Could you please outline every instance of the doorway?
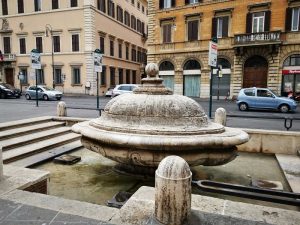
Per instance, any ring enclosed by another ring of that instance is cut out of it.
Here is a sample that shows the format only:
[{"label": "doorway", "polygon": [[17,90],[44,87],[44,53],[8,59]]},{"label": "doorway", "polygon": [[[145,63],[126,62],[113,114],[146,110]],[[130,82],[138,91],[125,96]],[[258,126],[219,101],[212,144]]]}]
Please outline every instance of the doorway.
[{"label": "doorway", "polygon": [[14,86],[14,81],[13,68],[6,68],[5,71],[5,79],[6,83],[11,85]]},{"label": "doorway", "polygon": [[268,69],[268,63],[266,59],[260,56],[254,56],[246,60],[244,67],[243,86],[243,88],[254,87],[258,87],[265,88],[267,87]]}]

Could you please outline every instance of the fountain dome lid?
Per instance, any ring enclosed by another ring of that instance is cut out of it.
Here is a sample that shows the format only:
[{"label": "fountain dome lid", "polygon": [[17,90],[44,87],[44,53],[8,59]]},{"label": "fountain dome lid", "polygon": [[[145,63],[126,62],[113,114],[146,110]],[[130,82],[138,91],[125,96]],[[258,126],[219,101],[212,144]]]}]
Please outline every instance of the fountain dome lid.
[{"label": "fountain dome lid", "polygon": [[219,133],[224,132],[224,127],[219,124],[211,123],[208,119],[202,107],[195,101],[185,96],[179,95],[174,95],[171,90],[163,85],[163,79],[158,77],[158,68],[157,64],[151,63],[146,66],[147,78],[142,79],[142,85],[137,88],[131,94],[123,94],[112,99],[106,106],[100,118],[91,121],[90,125],[99,129],[118,132],[163,135],[172,135],[176,134],[185,135],[196,134]]}]

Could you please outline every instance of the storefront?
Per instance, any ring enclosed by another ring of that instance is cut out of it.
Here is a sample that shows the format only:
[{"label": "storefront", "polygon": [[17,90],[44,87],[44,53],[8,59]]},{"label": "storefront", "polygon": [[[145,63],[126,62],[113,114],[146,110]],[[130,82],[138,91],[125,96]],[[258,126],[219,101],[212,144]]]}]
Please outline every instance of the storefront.
[{"label": "storefront", "polygon": [[282,96],[287,96],[291,93],[294,97],[296,95],[300,95],[300,56],[299,54],[295,54],[290,56],[284,61],[282,73]]}]

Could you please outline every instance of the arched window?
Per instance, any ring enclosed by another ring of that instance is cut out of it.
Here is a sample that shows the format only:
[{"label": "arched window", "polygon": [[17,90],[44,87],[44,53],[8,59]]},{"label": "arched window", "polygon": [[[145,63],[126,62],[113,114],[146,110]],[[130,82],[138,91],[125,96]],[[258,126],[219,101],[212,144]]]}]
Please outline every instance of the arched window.
[{"label": "arched window", "polygon": [[167,61],[164,61],[160,64],[159,69],[161,71],[170,71],[174,70],[174,66],[171,62]]},{"label": "arched window", "polygon": [[223,69],[231,69],[231,65],[229,61],[227,59],[223,58],[218,58],[218,65],[221,65]]},{"label": "arched window", "polygon": [[197,70],[201,69],[200,63],[196,60],[190,60],[186,62],[184,66],[184,70],[194,70],[198,69]]},{"label": "arched window", "polygon": [[290,56],[284,61],[284,65],[282,66],[300,66],[300,54],[295,54]]}]

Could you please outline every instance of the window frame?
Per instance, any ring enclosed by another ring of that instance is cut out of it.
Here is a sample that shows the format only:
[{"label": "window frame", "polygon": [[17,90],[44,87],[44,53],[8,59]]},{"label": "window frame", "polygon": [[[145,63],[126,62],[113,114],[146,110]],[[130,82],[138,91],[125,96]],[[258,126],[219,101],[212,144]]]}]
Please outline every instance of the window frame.
[{"label": "window frame", "polygon": [[59,9],[59,0],[54,0],[50,1],[52,2],[52,10],[56,10]]},{"label": "window frame", "polygon": [[70,7],[78,7],[78,0],[70,0]]},{"label": "window frame", "polygon": [[[22,54],[26,54],[26,38],[24,37],[20,37],[19,40],[19,51],[20,49],[19,53]],[[24,43],[21,42],[21,40],[24,40]]]},{"label": "window frame", "polygon": [[[36,45],[36,49],[40,52],[38,53],[43,53],[43,37],[41,36],[36,36],[35,39]],[[37,41],[40,40],[40,43]]]},{"label": "window frame", "polygon": [[[12,47],[11,44],[12,46],[11,36],[3,36],[2,40],[3,42],[3,54],[11,54]],[[8,41],[8,43],[5,42]]]},{"label": "window frame", "polygon": [[[300,17],[300,8],[296,7],[294,8],[292,8],[292,12],[291,25],[291,31],[299,31]],[[294,29],[294,22],[295,12],[297,9],[298,13],[296,17],[297,22],[296,29]]]},{"label": "window frame", "polygon": [[34,11],[37,12],[42,11],[42,5],[41,0],[34,0]]},{"label": "window frame", "polygon": [[[72,69],[72,80],[71,82],[73,82],[70,84],[75,85],[81,85],[81,67],[79,66],[73,66]],[[75,71],[79,71],[79,73],[75,73]],[[79,78],[79,82],[77,82],[78,78]],[[77,76],[78,76],[80,77],[76,77]]]},{"label": "window frame", "polygon": [[[171,20],[169,21],[165,21],[161,23],[161,43],[165,44],[172,43],[173,41],[173,28],[174,24],[173,19],[171,22]],[[167,26],[170,26],[170,41],[169,39],[167,40],[166,41],[167,37],[165,38],[164,39],[164,34],[165,30],[163,29]]]},{"label": "window frame", "polygon": [[17,2],[18,14],[20,14],[24,13],[24,0],[18,0]]},{"label": "window frame", "polygon": [[[80,34],[78,33],[72,33],[71,36],[71,48],[72,52],[80,52]],[[76,37],[74,36],[78,36],[78,41],[76,42],[76,40],[74,40],[73,41],[73,36]],[[78,43],[78,46],[74,45],[75,44]],[[74,41],[75,41],[75,42],[74,44]],[[79,48],[76,48],[77,47]]]},{"label": "window frame", "polygon": [[[186,21],[186,41],[198,41],[200,36],[200,19],[195,17],[190,17],[192,18],[188,18]],[[196,20],[198,24],[197,29],[197,37],[196,39],[192,39],[193,35],[192,36],[191,38],[189,35],[189,23],[195,22]]]},{"label": "window frame", "polygon": [[[265,24],[266,12],[254,12],[252,15],[252,33],[260,33],[265,31]],[[255,24],[255,20],[257,20],[258,21],[257,26],[256,32],[254,29],[255,27],[254,28]],[[261,21],[262,21],[263,26],[262,27],[262,31],[259,30]],[[255,16],[256,14],[260,14],[258,13],[263,13],[263,16]]]},{"label": "window frame", "polygon": [[[53,35],[52,39],[53,37],[53,52],[58,53],[56,52],[61,52],[61,43],[60,39],[61,40],[59,35]],[[58,44],[57,41],[57,40],[58,40]],[[59,39],[55,39],[57,38]]]}]

